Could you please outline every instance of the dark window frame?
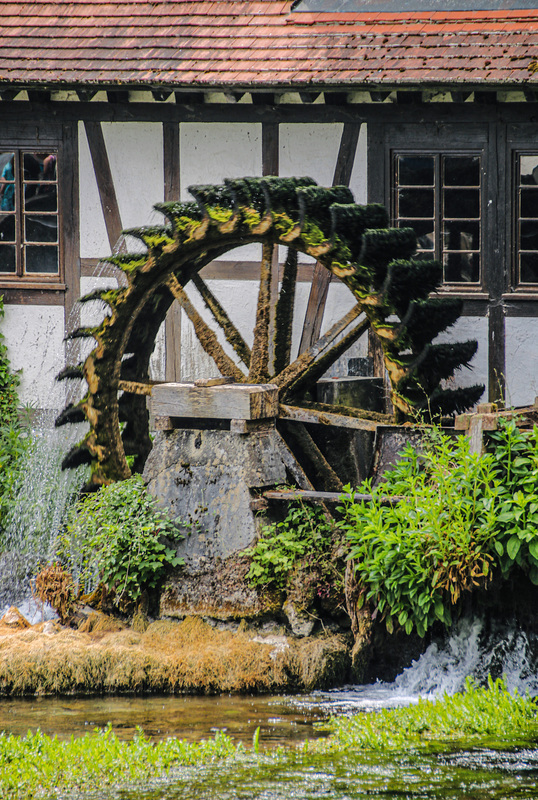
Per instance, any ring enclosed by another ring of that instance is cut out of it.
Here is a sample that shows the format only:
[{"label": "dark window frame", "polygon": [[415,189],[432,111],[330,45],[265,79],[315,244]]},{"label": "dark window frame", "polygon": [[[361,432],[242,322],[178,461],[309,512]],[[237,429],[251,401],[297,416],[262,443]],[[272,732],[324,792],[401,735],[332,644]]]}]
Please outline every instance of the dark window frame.
[{"label": "dark window frame", "polygon": [[[50,152],[56,154],[58,167],[57,177],[58,223],[58,273],[0,273],[0,290],[6,303],[55,304],[72,304],[78,291],[79,250],[78,231],[78,165],[76,124],[15,122],[0,123],[0,152]],[[66,294],[73,294],[73,298],[66,299]]]}]

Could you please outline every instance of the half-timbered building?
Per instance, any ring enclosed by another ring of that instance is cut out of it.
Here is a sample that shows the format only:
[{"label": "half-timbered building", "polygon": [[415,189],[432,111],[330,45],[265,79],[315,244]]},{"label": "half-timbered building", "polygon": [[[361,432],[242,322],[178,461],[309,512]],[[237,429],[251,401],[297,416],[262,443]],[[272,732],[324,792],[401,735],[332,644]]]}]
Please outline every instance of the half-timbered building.
[{"label": "half-timbered building", "polygon": [[[502,397],[515,404],[531,403],[538,390],[538,13],[532,0],[400,0],[185,0],[109,2],[105,0],[37,0],[1,4],[0,93],[0,288],[7,312],[3,325],[13,366],[22,369],[22,401],[58,408],[64,405],[64,388],[53,380],[65,362],[64,333],[80,323],[80,314],[102,313],[98,308],[80,311],[77,297],[117,279],[101,258],[134,245],[121,231],[160,220],[153,203],[188,197],[188,186],[248,175],[309,175],[324,185],[349,184],[357,201],[385,203],[395,225],[415,228],[419,253],[443,261],[443,291],[464,298],[463,314],[449,336],[479,340],[473,375],[461,374],[461,383],[485,382],[490,400]],[[348,290],[313,261],[300,264],[295,347],[308,345],[354,302]],[[248,246],[224,255],[204,268],[203,275],[238,327],[249,328],[256,306],[259,246]],[[203,377],[215,370],[195,340],[189,319],[176,303],[169,313],[154,358],[155,378]],[[379,365],[376,344],[363,337],[336,369],[345,375],[351,356],[357,373]]]}]

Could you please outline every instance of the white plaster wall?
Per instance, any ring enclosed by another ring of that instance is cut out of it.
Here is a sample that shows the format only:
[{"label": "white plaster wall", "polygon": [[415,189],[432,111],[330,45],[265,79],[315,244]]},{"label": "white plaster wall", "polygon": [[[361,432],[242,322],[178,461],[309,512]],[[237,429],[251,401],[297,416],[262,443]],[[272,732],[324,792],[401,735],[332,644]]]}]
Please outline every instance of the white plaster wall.
[{"label": "white plaster wall", "polygon": [[65,404],[64,385],[54,380],[65,364],[64,327],[64,311],[62,306],[6,305],[2,330],[5,337],[11,366],[15,370],[21,370],[21,383],[19,389],[19,397],[21,404],[39,408],[60,410]]},{"label": "white plaster wall", "polygon": [[[181,200],[193,200],[188,191],[188,186],[199,184],[218,184],[223,182],[225,178],[252,177],[260,177],[262,173],[261,124],[215,123],[182,123],[180,127],[180,170]],[[222,260],[238,259],[248,261],[261,259],[261,249],[260,245],[250,245],[235,249],[232,255],[226,254],[221,257]]]},{"label": "white plaster wall", "polygon": [[311,177],[323,186],[331,186],[333,181],[334,173],[343,125],[339,123],[316,124],[295,123],[280,125],[280,149],[279,153],[280,169],[280,175],[284,177]]},{"label": "white plaster wall", "polygon": [[360,130],[359,138],[353,167],[350,182],[350,188],[353,193],[356,204],[367,204],[367,125],[363,124]]},{"label": "white plaster wall", "polygon": [[137,227],[142,225],[163,222],[164,217],[153,209],[154,203],[163,201],[164,180],[162,123],[122,122],[102,123],[103,131],[122,222],[124,228]]},{"label": "white plaster wall", "polygon": [[460,317],[452,327],[438,336],[435,342],[461,342],[473,339],[478,342],[478,350],[472,361],[472,369],[459,369],[452,380],[447,384],[464,387],[479,384],[484,384],[486,388],[480,401],[487,402],[488,370],[488,320],[484,317]]},{"label": "white plaster wall", "polygon": [[538,349],[537,345],[538,337],[538,319],[507,317],[506,322],[506,399],[509,404],[517,406],[532,404],[538,393]]},{"label": "white plaster wall", "polygon": [[[123,227],[128,228],[162,221],[162,216],[153,210],[153,204],[163,200],[163,158],[162,125],[158,123],[124,122],[102,123],[103,133],[106,145]],[[82,258],[94,258],[105,257],[110,251],[98,190],[83,123],[79,127],[79,140],[80,162],[79,172],[80,184],[80,237]]]}]

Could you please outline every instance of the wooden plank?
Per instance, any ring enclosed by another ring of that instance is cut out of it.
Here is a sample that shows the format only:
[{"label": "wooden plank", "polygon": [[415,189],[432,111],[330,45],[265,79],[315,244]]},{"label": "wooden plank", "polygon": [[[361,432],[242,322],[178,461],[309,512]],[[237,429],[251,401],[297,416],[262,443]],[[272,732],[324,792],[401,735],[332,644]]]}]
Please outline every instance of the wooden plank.
[{"label": "wooden plank", "polygon": [[[165,202],[179,200],[180,196],[180,133],[179,122],[163,122],[163,165],[164,185],[163,190]],[[167,314],[165,322],[165,376],[167,381],[179,381],[181,377],[181,307],[175,299]]]},{"label": "wooden plank", "polygon": [[37,286],[10,288],[5,288],[5,284],[0,285],[0,293],[3,297],[3,301],[5,305],[64,305],[64,301],[65,285],[58,288],[44,288]]},{"label": "wooden plank", "polygon": [[[327,298],[329,285],[331,281],[332,274],[318,262],[315,267],[311,290],[306,311],[299,351],[300,354],[310,347],[320,336],[321,326]],[[333,181],[333,185],[349,185],[361,126],[354,123],[346,123],[343,128]]]},{"label": "wooden plank", "polygon": [[357,417],[353,417],[331,412],[280,404],[279,407],[279,414],[280,418],[299,423],[316,424],[327,426],[333,426],[357,430],[376,431],[379,424],[386,424],[386,422],[382,423],[369,419],[365,419]]},{"label": "wooden plank", "polygon": [[[269,308],[268,353],[269,372],[274,373],[274,346],[276,327],[276,310],[279,292],[279,247],[273,246],[269,292],[270,301]],[[279,124],[264,122],[262,126],[262,176],[279,176]]]},{"label": "wooden plank", "polygon": [[[324,503],[334,503],[342,501],[342,493],[306,490],[269,490],[264,492],[262,496],[270,500],[290,502],[296,500],[309,500]],[[376,502],[383,506],[393,506],[405,499],[405,496],[392,496],[376,497]],[[353,497],[355,502],[373,502],[374,496],[370,494],[355,493]]]},{"label": "wooden plank", "polygon": [[123,228],[112,175],[102,128],[100,122],[85,120],[84,124],[93,165],[110,248],[113,252],[121,240]]},{"label": "wooden plank", "polygon": [[166,202],[172,201],[176,201],[180,199],[180,132],[179,123],[175,122],[163,122],[163,162],[164,184],[164,198]]},{"label": "wooden plank", "polygon": [[151,395],[151,412],[156,417],[183,417],[209,419],[241,419],[250,420],[274,417],[278,415],[278,389],[272,385],[257,385],[233,384],[210,387],[199,387],[191,383],[162,383],[153,387]]},{"label": "wooden plank", "polygon": [[61,257],[63,265],[63,278],[66,285],[65,302],[65,325],[68,332],[79,326],[78,320],[70,319],[71,313],[80,295],[80,246],[79,223],[79,169],[78,130],[76,124],[64,124],[63,129],[62,146],[60,154],[61,159],[58,190],[59,190],[59,212],[62,218],[61,233]]}]

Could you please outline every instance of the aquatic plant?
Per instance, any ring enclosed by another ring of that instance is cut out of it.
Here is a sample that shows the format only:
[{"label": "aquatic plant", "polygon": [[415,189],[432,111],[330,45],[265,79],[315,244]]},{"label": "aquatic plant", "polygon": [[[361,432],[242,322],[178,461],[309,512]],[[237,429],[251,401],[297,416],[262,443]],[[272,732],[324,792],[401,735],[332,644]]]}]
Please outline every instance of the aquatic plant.
[{"label": "aquatic plant", "polygon": [[154,589],[163,578],[167,567],[176,567],[184,563],[170,543],[184,537],[183,533],[169,518],[166,513],[156,508],[156,500],[147,493],[144,481],[139,474],[129,479],[102,488],[98,491],[82,498],[69,514],[65,531],[58,540],[58,556],[75,578],[80,592],[94,591],[98,584],[103,585],[117,607],[127,608],[138,600],[144,591]]},{"label": "aquatic plant", "polygon": [[[312,782],[318,775],[334,774],[339,780],[325,782],[323,796],[349,797],[351,785],[355,796],[408,796],[404,783],[413,768],[425,775],[426,780],[412,789],[423,797],[462,797],[462,775],[458,772],[456,789],[451,781],[449,795],[439,786],[441,763],[437,760],[409,761],[433,749],[435,753],[450,752],[455,744],[500,746],[533,739],[537,731],[537,703],[528,697],[509,693],[502,681],[490,681],[488,687],[478,688],[469,681],[463,693],[433,701],[421,700],[417,706],[336,718],[318,727],[327,729],[331,735],[286,751],[280,748],[259,752],[259,735],[255,733],[252,749],[236,744],[225,734],[218,731],[212,739],[194,743],[172,738],[153,743],[139,730],[131,741],[120,741],[109,728],[63,742],[38,732],[23,737],[0,734],[0,795],[11,800],[36,800],[41,797],[86,795],[95,792],[108,796],[137,796],[135,787],[144,787],[144,797],[155,786],[155,796],[175,796],[174,783],[178,786],[177,796],[229,797],[237,785],[242,790],[237,796],[246,797],[263,790],[266,779],[274,786],[276,780],[284,791],[273,796],[321,796]],[[393,777],[376,759],[377,755],[397,761],[399,775]],[[474,770],[471,776],[467,775],[465,784],[476,788],[477,774]],[[500,797],[506,797],[506,775],[501,773]],[[212,763],[217,771],[202,771]],[[515,794],[521,794],[520,776]],[[232,778],[236,785],[230,789]]]},{"label": "aquatic plant", "polygon": [[326,727],[332,736],[326,741],[305,744],[305,748],[334,752],[356,749],[387,750],[408,750],[434,743],[444,743],[462,740],[469,741],[481,739],[513,740],[517,737],[535,737],[538,732],[538,702],[529,696],[522,696],[516,691],[510,693],[503,679],[493,680],[489,677],[487,686],[479,687],[468,677],[463,692],[433,700],[421,698],[415,706],[393,709],[384,709],[374,714],[361,713],[350,717],[335,717]]}]

